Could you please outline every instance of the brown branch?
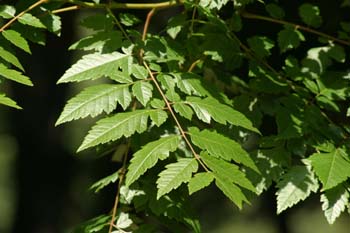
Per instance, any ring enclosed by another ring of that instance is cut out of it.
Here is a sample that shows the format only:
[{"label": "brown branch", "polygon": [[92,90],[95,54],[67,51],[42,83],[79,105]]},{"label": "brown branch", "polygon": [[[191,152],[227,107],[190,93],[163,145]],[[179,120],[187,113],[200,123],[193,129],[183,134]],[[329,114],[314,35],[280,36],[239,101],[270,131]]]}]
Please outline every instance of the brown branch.
[{"label": "brown branch", "polygon": [[51,11],[52,14],[56,14],[65,12],[70,11],[72,11],[80,9],[81,7],[77,5],[73,5],[75,6],[71,6],[58,9],[54,10]]},{"label": "brown branch", "polygon": [[154,14],[156,10],[156,8],[152,8],[154,9],[151,9],[147,15],[144,26],[143,31],[142,37],[142,41],[144,41],[146,38],[149,26],[151,19]]},{"label": "brown branch", "polygon": [[124,155],[122,168],[121,168],[119,180],[117,188],[117,192],[116,194],[113,208],[111,221],[109,227],[109,231],[107,232],[111,233],[113,229],[118,207],[120,196],[120,190],[125,177],[126,171],[126,167],[127,159],[129,151],[130,145],[130,139],[127,146],[127,150],[126,150]]},{"label": "brown branch", "polygon": [[23,11],[21,12],[10,20],[4,25],[0,28],[0,33],[2,32],[10,26],[17,20],[26,13],[30,11],[40,5],[49,1],[50,0],[40,0],[36,2]]},{"label": "brown branch", "polygon": [[185,132],[176,116],[176,115],[173,110],[169,101],[162,90],[153,74],[148,65],[146,62],[143,62],[144,67],[146,68],[148,72],[158,91],[162,97],[169,111],[177,126],[178,127],[182,137],[185,141],[185,142],[191,151],[195,158],[201,165],[204,169],[205,171],[209,172],[209,170],[206,166],[202,161],[199,155],[197,154],[189,140]]},{"label": "brown branch", "polygon": [[284,25],[288,25],[301,30],[320,36],[339,43],[348,46],[350,46],[350,42],[348,41],[342,40],[335,37],[316,30],[300,25],[289,22],[288,21],[280,20],[264,16],[254,14],[244,11],[240,12],[240,14],[242,17],[250,19],[256,19],[271,22]]}]

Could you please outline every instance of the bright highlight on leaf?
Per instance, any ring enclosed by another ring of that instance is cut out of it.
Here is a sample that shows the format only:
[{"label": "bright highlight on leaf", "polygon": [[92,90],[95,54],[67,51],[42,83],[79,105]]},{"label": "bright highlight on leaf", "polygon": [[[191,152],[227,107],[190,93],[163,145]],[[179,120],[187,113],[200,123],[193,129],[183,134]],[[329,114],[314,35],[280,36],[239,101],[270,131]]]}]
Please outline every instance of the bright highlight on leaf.
[{"label": "bright highlight on leaf", "polygon": [[288,173],[284,174],[281,179],[277,184],[278,190],[276,194],[277,196],[277,214],[281,213],[286,209],[296,204],[301,201],[306,199],[312,192],[316,192],[319,186],[316,178],[309,168],[305,166],[295,166],[289,170]]},{"label": "bright highlight on leaf", "polygon": [[195,159],[185,158],[180,158],[176,163],[172,163],[167,165],[165,170],[160,173],[157,182],[157,186],[158,190],[157,195],[157,199],[168,193],[172,190],[177,188],[178,187],[183,183],[188,183],[192,176],[192,173],[196,172],[198,168],[198,164],[196,160]]},{"label": "bright highlight on leaf", "polygon": [[59,118],[55,124],[58,125],[70,121],[89,116],[94,117],[104,112],[109,113],[116,109],[117,103],[121,104],[124,109],[128,107],[131,101],[131,96],[129,92],[129,85],[102,84],[87,88],[73,98],[69,100]]},{"label": "bright highlight on leaf", "polygon": [[164,137],[156,141],[151,142],[147,144],[134,154],[132,160],[131,158],[129,169],[128,167],[128,172],[126,176],[126,185],[129,186],[134,182],[149,169],[153,167],[157,162],[159,160],[163,160],[168,157],[170,152],[174,152],[178,148],[180,141],[179,136],[175,135]]},{"label": "bright highlight on leaf", "polygon": [[128,59],[128,55],[117,52],[107,54],[100,54],[98,53],[86,55],[84,56],[68,70],[65,73],[58,81],[57,83],[76,82],[87,80],[93,80],[99,78],[103,76],[113,76],[119,69],[122,64],[123,64],[124,60]]}]

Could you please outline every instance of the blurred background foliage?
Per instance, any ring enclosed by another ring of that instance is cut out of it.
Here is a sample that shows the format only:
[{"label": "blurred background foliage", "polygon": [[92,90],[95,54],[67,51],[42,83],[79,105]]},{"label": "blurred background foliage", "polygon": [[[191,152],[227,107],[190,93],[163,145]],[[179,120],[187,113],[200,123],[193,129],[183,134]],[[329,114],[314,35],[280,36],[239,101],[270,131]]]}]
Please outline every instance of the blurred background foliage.
[{"label": "blurred background foliage", "polygon": [[[61,39],[49,34],[46,47],[33,45],[33,56],[19,53],[29,76],[33,79],[34,87],[30,88],[19,85],[6,86],[6,92],[13,94],[25,110],[17,111],[0,106],[0,233],[62,233],[69,232],[73,226],[89,218],[109,211],[112,205],[116,187],[108,187],[96,195],[87,189],[97,179],[110,174],[120,166],[118,163],[111,163],[109,159],[105,157],[97,159],[88,154],[75,155],[75,150],[91,124],[88,120],[74,122],[66,126],[54,127],[55,122],[65,102],[77,90],[71,90],[66,86],[56,86],[55,82],[72,63],[77,55],[67,50],[71,43],[86,33],[79,28],[78,23],[83,14],[91,14],[92,12],[86,10],[79,12],[64,13],[63,18],[63,28]],[[202,223],[203,233],[257,233],[348,233],[350,228],[350,220],[348,216],[343,216],[333,225],[328,225],[319,206],[319,197],[315,196],[277,217],[276,212],[274,190],[269,191],[239,212],[235,206],[222,195],[217,195],[219,191],[212,187],[205,192],[201,192],[193,196],[193,202]],[[330,17],[338,15],[333,6],[333,1],[312,1],[320,4]],[[255,33],[257,28],[262,28],[266,32],[266,23],[262,23],[263,27],[254,22],[250,30]],[[159,15],[160,22],[168,19],[171,12],[166,11]],[[333,24],[331,22],[326,24],[330,32]],[[138,12],[140,18],[145,18],[144,12]],[[293,1],[290,1],[288,9],[293,9]],[[150,30],[157,30],[158,23]],[[82,88],[77,85],[73,88]]]}]

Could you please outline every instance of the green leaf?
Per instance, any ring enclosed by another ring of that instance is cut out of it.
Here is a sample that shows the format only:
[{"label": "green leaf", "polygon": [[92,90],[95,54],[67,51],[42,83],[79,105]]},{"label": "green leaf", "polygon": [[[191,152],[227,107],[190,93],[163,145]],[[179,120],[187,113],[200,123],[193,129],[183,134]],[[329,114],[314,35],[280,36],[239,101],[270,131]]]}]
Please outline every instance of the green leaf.
[{"label": "green leaf", "polygon": [[152,93],[153,87],[149,82],[141,81],[137,82],[136,81],[132,87],[132,91],[134,95],[140,103],[144,106],[146,106],[146,105],[152,97]]},{"label": "green leaf", "polygon": [[259,172],[259,171],[254,162],[250,157],[248,153],[244,150],[242,148],[238,143],[231,139],[221,134],[207,130],[200,131],[196,128],[190,128],[189,131],[191,139],[194,144],[202,149],[207,150],[209,154],[218,158],[222,158],[228,161],[234,160],[235,162],[240,163],[246,166],[251,168],[256,171]]},{"label": "green leaf", "polygon": [[131,96],[129,92],[129,85],[127,84],[122,85],[108,84],[102,84],[87,88],[73,98],[69,100],[59,118],[56,123],[56,125],[62,124],[62,123],[82,118],[89,116],[94,117],[102,113],[103,112],[110,113],[117,108],[117,101],[121,104],[124,110],[128,107],[131,102]]},{"label": "green leaf", "polygon": [[241,113],[235,110],[231,107],[220,103],[215,99],[210,97],[203,99],[196,97],[188,97],[185,103],[189,104],[193,109],[199,119],[206,123],[210,123],[212,117],[216,122],[226,125],[226,121],[227,122],[233,125],[239,126],[255,132],[260,133],[252,124],[250,120]]},{"label": "green leaf", "polygon": [[198,164],[196,160],[192,158],[180,158],[176,163],[172,163],[167,165],[165,170],[160,173],[157,182],[157,186],[158,190],[157,195],[157,199],[168,193],[172,190],[177,188],[178,187],[183,183],[187,183],[191,178],[192,177],[192,173],[196,172],[198,168]]},{"label": "green leaf", "polygon": [[175,111],[175,112],[179,113],[179,115],[189,120],[191,120],[192,119],[193,111],[190,107],[183,103],[175,103],[173,106],[173,107]]},{"label": "green leaf", "polygon": [[286,25],[285,29],[281,30],[278,34],[278,43],[281,53],[282,53],[290,49],[294,49],[298,47],[300,45],[300,41],[305,41],[305,39],[302,33],[296,29],[292,27],[287,27]]},{"label": "green leaf", "polygon": [[14,17],[16,12],[16,10],[13,6],[7,5],[0,5],[0,17],[7,19],[10,19]]},{"label": "green leaf", "polygon": [[36,17],[29,13],[25,13],[20,17],[18,19],[19,22],[25,25],[27,25],[38,28],[46,28],[46,26]]},{"label": "green leaf", "polygon": [[158,111],[152,112],[150,113],[150,117],[153,123],[158,127],[164,123],[167,119],[168,118],[168,114],[164,111],[160,110]]},{"label": "green leaf", "polygon": [[97,53],[91,54],[84,56],[76,63],[72,67],[66,71],[64,75],[59,79],[57,83],[76,82],[87,80],[93,80],[99,78],[103,76],[113,76],[117,72],[119,67],[121,66],[122,62],[128,59],[129,55],[124,54],[117,52],[107,54],[101,54]]},{"label": "green leaf", "polygon": [[90,190],[94,190],[95,193],[99,192],[102,189],[111,183],[115,183],[118,180],[119,176],[119,171],[116,171],[116,172],[100,180],[93,184],[90,188]]},{"label": "green leaf", "polygon": [[[121,212],[117,220],[116,225],[117,229],[123,229],[127,228],[131,226],[133,222],[132,221],[129,217],[129,214],[127,213],[125,213]],[[116,233],[125,233],[125,231],[121,231],[117,230]],[[113,233],[115,232],[114,230]]]},{"label": "green leaf", "polygon": [[309,168],[305,166],[293,166],[288,172],[282,176],[281,180],[277,183],[278,191],[276,192],[277,198],[277,214],[281,213],[286,209],[296,204],[301,201],[306,199],[312,192],[316,192],[319,186],[316,178]]},{"label": "green leaf", "polygon": [[214,176],[213,173],[209,172],[201,172],[203,173],[198,173],[193,177],[191,179],[188,184],[188,188],[189,192],[190,195],[208,186],[214,180]]},{"label": "green leaf", "polygon": [[121,32],[117,31],[100,31],[95,34],[86,37],[81,39],[69,47],[69,50],[78,50],[78,49],[86,51],[90,50],[94,50],[99,52],[102,53],[111,52],[121,48],[122,44],[122,36]]},{"label": "green leaf", "polygon": [[341,214],[349,203],[349,193],[347,189],[342,185],[339,185],[336,187],[326,191],[325,193],[321,195],[322,209],[327,220],[329,224],[333,224],[335,221]]},{"label": "green leaf", "polygon": [[304,23],[308,25],[309,26],[316,27],[316,28],[321,26],[322,22],[322,18],[321,18],[319,9],[318,7],[308,3],[303,3],[299,8],[299,14]]},{"label": "green leaf", "polygon": [[57,35],[58,36],[60,36],[61,32],[61,28],[62,24],[61,21],[61,17],[57,15],[53,14],[49,12],[45,12],[45,15],[40,18],[42,23],[44,24],[48,31],[49,31]]},{"label": "green leaf", "polygon": [[23,38],[21,34],[16,31],[12,30],[6,30],[2,32],[2,35],[10,42],[14,45],[28,53],[31,54],[31,53],[28,42]]},{"label": "green leaf", "polygon": [[7,95],[0,93],[0,104],[1,104],[11,107],[18,109],[23,109],[19,106],[18,106],[16,102],[8,97],[5,96]]},{"label": "green leaf", "polygon": [[271,55],[270,49],[271,50],[274,46],[274,42],[268,38],[263,36],[253,36],[247,40],[249,45],[251,48],[259,58],[263,58]]},{"label": "green leaf", "polygon": [[126,185],[129,186],[133,183],[142,175],[149,169],[151,168],[156,164],[158,160],[163,160],[168,157],[170,152],[174,152],[178,148],[180,141],[179,135],[172,135],[165,137],[161,138],[156,141],[151,142],[147,144],[134,154],[132,159],[131,159],[127,174],[126,175]]},{"label": "green leaf", "polygon": [[238,209],[242,209],[242,203],[245,202],[249,203],[247,199],[240,189],[239,188],[239,187],[234,184],[233,184],[227,180],[226,180],[222,178],[217,174],[216,173],[215,179],[215,183],[218,188],[234,203],[240,208]]},{"label": "green leaf", "polygon": [[137,64],[133,64],[132,67],[132,74],[138,79],[147,79],[148,77],[148,73],[147,69],[142,66]]},{"label": "green leaf", "polygon": [[137,24],[141,22],[141,20],[134,15],[133,14],[125,13],[120,13],[119,16],[120,19],[120,23],[126,26],[132,26]]},{"label": "green leaf", "polygon": [[4,59],[6,61],[10,63],[18,68],[23,71],[24,71],[24,69],[15,55],[14,55],[10,52],[6,50],[2,47],[0,45],[0,57]]},{"label": "green leaf", "polygon": [[23,75],[22,73],[12,69],[7,68],[5,65],[0,63],[0,76],[4,76],[3,77],[16,82],[29,86],[33,86],[33,84],[28,77]]},{"label": "green leaf", "polygon": [[240,171],[238,166],[216,158],[212,156],[205,153],[201,153],[201,157],[206,165],[214,172],[215,176],[219,176],[223,179],[239,185],[240,186],[249,190],[255,193],[256,191],[255,187],[252,184],[246,177],[244,173]]},{"label": "green leaf", "polygon": [[96,217],[85,222],[81,224],[72,231],[74,233],[89,233],[102,232],[103,228],[104,229],[106,230],[111,220],[111,216],[109,215],[103,215]]},{"label": "green leaf", "polygon": [[346,180],[350,177],[350,162],[346,153],[343,149],[339,148],[329,153],[316,153],[312,155],[309,159],[317,176],[318,176],[323,185],[323,190],[331,189]]},{"label": "green leaf", "polygon": [[270,3],[265,6],[266,11],[268,12],[271,17],[275,18],[280,19],[284,18],[285,14],[284,9],[279,6],[278,5],[273,3]]},{"label": "green leaf", "polygon": [[172,73],[172,74],[175,78],[177,86],[180,90],[186,94],[191,95],[201,96],[205,97],[206,96],[210,96],[209,92],[204,88],[201,82],[202,77],[196,74],[192,73]]},{"label": "green leaf", "polygon": [[116,115],[99,120],[92,128],[84,139],[82,145],[78,148],[78,152],[97,145],[117,140],[123,136],[128,137],[136,132],[140,133],[144,132],[147,128],[148,119],[149,115],[152,111],[158,111],[153,109],[149,110],[137,110],[130,112],[117,113]]}]

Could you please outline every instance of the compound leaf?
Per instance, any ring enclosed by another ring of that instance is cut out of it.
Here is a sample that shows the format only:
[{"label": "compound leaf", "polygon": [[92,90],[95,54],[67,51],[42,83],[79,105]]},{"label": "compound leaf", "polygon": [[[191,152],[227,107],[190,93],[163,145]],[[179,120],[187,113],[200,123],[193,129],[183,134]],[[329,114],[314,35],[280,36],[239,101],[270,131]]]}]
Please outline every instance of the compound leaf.
[{"label": "compound leaf", "polygon": [[99,120],[91,129],[81,145],[78,149],[78,152],[97,145],[117,140],[123,136],[128,137],[136,132],[140,133],[145,131],[147,129],[147,125],[149,114],[153,111],[158,111],[154,109],[148,110],[138,110],[130,112],[117,113],[116,115]]},{"label": "compound leaf", "polygon": [[102,84],[87,88],[73,98],[69,100],[59,118],[56,123],[56,125],[66,122],[89,116],[94,117],[98,115],[103,112],[109,113],[116,109],[118,101],[122,105],[124,109],[129,105],[131,101],[131,97],[128,89],[129,85]]},{"label": "compound leaf", "polygon": [[159,160],[163,160],[168,157],[170,152],[174,152],[178,148],[180,141],[179,136],[175,135],[164,137],[157,140],[149,143],[144,146],[138,151],[134,154],[132,159],[131,159],[127,174],[126,175],[126,185],[129,186],[134,182],[149,169],[153,167],[157,162]]},{"label": "compound leaf", "polygon": [[64,75],[59,79],[57,83],[76,82],[87,80],[93,80],[99,78],[103,76],[112,76],[118,72],[119,67],[123,64],[124,60],[128,59],[129,55],[116,52],[106,54],[101,54],[97,53],[91,54],[84,56],[76,63],[72,67],[66,71]]},{"label": "compound leaf", "polygon": [[209,154],[218,158],[222,158],[228,161],[234,160],[235,162],[240,163],[248,167],[249,167],[258,172],[258,168],[256,166],[254,162],[250,157],[248,153],[244,150],[242,148],[238,143],[233,140],[218,133],[207,130],[200,131],[196,128],[190,128],[189,130],[192,142],[197,146],[204,150],[208,151]]},{"label": "compound leaf", "polygon": [[349,193],[347,189],[343,186],[342,185],[338,185],[337,187],[327,190],[324,194],[321,195],[322,209],[327,220],[329,224],[333,224],[335,221],[345,209],[346,207],[349,203]]},{"label": "compound leaf", "polygon": [[255,132],[260,133],[252,124],[250,120],[241,113],[235,110],[231,107],[227,105],[222,104],[215,99],[210,97],[203,99],[196,97],[188,97],[185,102],[190,105],[193,109],[199,119],[206,123],[210,123],[212,118],[217,122],[223,124],[229,123],[233,125],[239,126]]},{"label": "compound leaf", "polygon": [[342,148],[338,148],[328,153],[316,153],[312,155],[309,159],[317,176],[318,176],[323,185],[323,190],[331,189],[347,179],[350,175],[350,161],[346,158],[347,156],[346,152]]},{"label": "compound leaf", "polygon": [[172,163],[167,165],[165,170],[160,173],[157,182],[157,186],[158,190],[157,195],[157,199],[168,193],[172,190],[177,188],[178,187],[183,183],[187,183],[191,178],[192,177],[192,173],[196,172],[198,168],[198,164],[196,160],[192,158],[180,158],[176,163]]},{"label": "compound leaf", "polygon": [[188,188],[189,192],[190,195],[208,186],[214,180],[214,176],[213,173],[209,172],[201,172],[203,173],[198,173],[193,177],[191,179],[188,184]]},{"label": "compound leaf", "polygon": [[287,173],[282,176],[281,180],[277,183],[278,191],[276,192],[277,198],[277,214],[281,213],[281,212],[290,207],[298,203],[299,201],[304,200],[313,192],[317,191],[319,186],[316,178],[309,168],[305,166],[293,166]]},{"label": "compound leaf", "polygon": [[4,64],[0,64],[0,75],[3,76],[3,77],[16,82],[29,86],[33,86],[33,84],[27,76],[24,76],[21,72],[11,69],[7,68]]}]

